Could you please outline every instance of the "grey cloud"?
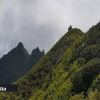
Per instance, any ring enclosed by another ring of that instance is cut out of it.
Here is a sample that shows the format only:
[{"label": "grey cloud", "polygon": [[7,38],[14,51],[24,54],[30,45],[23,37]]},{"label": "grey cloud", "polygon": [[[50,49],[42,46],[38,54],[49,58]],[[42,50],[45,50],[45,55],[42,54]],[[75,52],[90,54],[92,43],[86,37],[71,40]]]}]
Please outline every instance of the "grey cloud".
[{"label": "grey cloud", "polygon": [[100,5],[99,7],[100,1],[100,0],[1,0],[0,3],[0,56],[1,56],[5,53],[6,53],[11,49],[16,46],[19,41],[22,41],[29,52],[31,52],[33,48],[37,47],[38,46],[42,49],[43,49],[47,52],[58,40],[67,30],[70,24],[71,25],[74,27],[78,27],[84,31],[87,31],[92,25],[97,23],[100,19],[100,15],[99,10],[100,12]]}]

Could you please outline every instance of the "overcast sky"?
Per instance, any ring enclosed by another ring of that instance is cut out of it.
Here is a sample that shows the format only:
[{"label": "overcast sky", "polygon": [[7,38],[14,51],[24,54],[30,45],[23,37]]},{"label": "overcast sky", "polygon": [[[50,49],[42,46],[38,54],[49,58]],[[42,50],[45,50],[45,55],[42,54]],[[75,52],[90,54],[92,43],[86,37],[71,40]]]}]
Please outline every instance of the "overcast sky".
[{"label": "overcast sky", "polygon": [[73,27],[77,27],[81,29],[83,30],[81,31],[86,31],[93,25],[100,21],[100,0],[0,0],[0,57],[4,54],[6,53],[18,44],[19,41],[23,42],[23,43],[29,52],[31,52],[34,47],[35,49],[38,45],[41,49],[43,49],[47,52],[58,40],[62,36],[63,36],[65,32],[67,32],[69,25],[72,25]]}]

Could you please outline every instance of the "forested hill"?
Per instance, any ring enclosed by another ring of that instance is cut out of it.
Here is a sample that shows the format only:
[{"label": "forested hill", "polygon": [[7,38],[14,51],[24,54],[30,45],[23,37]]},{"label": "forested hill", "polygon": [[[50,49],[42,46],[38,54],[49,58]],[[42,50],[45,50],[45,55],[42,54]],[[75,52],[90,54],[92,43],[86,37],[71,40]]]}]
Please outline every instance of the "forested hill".
[{"label": "forested hill", "polygon": [[[16,82],[17,85],[18,83],[19,89],[18,93],[12,94],[6,94],[7,98],[11,98],[12,97],[16,100],[100,100],[100,23],[98,23],[98,24],[89,29],[89,31],[85,33],[83,33],[80,29],[69,27],[68,31],[53,47],[39,62],[39,63],[35,65],[29,73],[28,73]],[[1,96],[3,95],[5,94],[1,94]]]}]

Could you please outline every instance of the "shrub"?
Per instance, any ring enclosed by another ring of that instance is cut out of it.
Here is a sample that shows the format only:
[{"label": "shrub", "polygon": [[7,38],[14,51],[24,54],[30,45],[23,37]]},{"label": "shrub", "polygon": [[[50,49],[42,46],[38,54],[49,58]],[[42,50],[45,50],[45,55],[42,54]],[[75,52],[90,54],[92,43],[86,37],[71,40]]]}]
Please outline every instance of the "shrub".
[{"label": "shrub", "polygon": [[78,71],[73,80],[73,91],[74,91],[77,93],[84,91],[85,93],[91,85],[93,80],[100,72],[100,58],[95,58],[89,61],[89,62],[85,64],[83,68],[80,68],[82,69]]},{"label": "shrub", "polygon": [[86,59],[86,61],[88,61],[93,58],[99,58],[100,56],[100,45],[91,45],[89,46],[88,46],[84,49],[81,51],[80,56],[81,57]]},{"label": "shrub", "polygon": [[96,91],[91,91],[88,96],[88,100],[100,100],[100,92]]},{"label": "shrub", "polygon": [[91,87],[92,90],[96,90],[100,91],[100,73],[93,82],[93,83]]},{"label": "shrub", "polygon": [[82,94],[78,94],[73,96],[68,100],[85,100],[84,95]]}]

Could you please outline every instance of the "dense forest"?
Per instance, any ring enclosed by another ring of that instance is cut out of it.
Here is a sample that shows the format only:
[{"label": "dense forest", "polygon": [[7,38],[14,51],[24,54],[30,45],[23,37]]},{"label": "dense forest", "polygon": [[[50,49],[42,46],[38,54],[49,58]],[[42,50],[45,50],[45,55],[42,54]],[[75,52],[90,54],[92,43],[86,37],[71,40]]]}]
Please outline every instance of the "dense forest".
[{"label": "dense forest", "polygon": [[18,92],[12,93],[1,93],[0,96],[0,100],[100,100],[100,23],[96,23],[98,24],[93,26],[85,33],[80,30],[81,29],[74,28],[73,29],[71,25],[68,29],[68,32],[56,43],[46,55],[42,57],[42,58],[26,75],[22,77],[13,84],[18,84]]}]

